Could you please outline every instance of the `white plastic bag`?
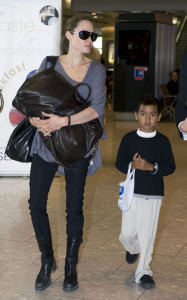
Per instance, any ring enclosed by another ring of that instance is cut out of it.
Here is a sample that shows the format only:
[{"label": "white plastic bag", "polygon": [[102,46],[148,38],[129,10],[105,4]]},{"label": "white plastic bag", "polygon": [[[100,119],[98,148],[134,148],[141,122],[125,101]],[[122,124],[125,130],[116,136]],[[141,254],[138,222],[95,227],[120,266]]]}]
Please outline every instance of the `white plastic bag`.
[{"label": "white plastic bag", "polygon": [[130,162],[128,169],[128,171],[126,179],[124,182],[119,183],[119,194],[120,196],[118,202],[118,207],[123,211],[128,211],[129,208],[133,197],[134,192],[135,176],[135,169],[131,170],[131,164]]}]

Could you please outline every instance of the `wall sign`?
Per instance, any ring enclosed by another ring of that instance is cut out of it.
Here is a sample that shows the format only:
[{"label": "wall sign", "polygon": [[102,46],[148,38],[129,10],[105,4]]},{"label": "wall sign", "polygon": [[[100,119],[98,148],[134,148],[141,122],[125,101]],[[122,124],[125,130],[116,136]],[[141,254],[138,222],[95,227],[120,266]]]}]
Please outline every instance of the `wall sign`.
[{"label": "wall sign", "polygon": [[148,67],[140,67],[136,66],[135,68],[134,66],[134,79],[137,80],[144,80],[144,72],[148,71]]},{"label": "wall sign", "polygon": [[26,163],[20,163],[9,159],[5,154],[5,149],[10,135],[15,127],[16,120],[21,120],[22,116],[12,109],[12,103],[17,91],[27,77],[31,76],[36,72],[45,56],[50,55],[60,55],[61,23],[62,1],[58,0],[48,1],[50,0],[8,0],[2,0],[0,8],[0,34],[1,38],[0,51],[0,88],[2,95],[0,102],[0,176],[25,176],[29,175],[30,169],[30,164]]}]

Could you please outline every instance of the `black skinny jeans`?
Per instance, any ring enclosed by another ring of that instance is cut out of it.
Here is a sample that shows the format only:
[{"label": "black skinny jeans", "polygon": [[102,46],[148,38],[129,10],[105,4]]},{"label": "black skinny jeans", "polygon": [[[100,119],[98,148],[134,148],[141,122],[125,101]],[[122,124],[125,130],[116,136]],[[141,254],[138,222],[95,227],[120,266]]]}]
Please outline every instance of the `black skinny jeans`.
[{"label": "black skinny jeans", "polygon": [[[47,203],[48,195],[53,179],[58,168],[58,164],[54,163],[49,163],[43,160],[41,157],[36,154],[33,157],[31,168],[30,179],[30,194],[29,205],[31,217],[36,237],[39,238],[46,238],[51,234],[49,220],[47,212]],[[84,217],[83,214],[83,208],[84,190],[88,168],[88,159],[84,159],[70,165],[68,165],[69,169],[65,169],[66,193],[66,214],[67,212],[66,221],[67,219],[66,232],[68,237],[75,237],[82,238],[83,232]]]}]

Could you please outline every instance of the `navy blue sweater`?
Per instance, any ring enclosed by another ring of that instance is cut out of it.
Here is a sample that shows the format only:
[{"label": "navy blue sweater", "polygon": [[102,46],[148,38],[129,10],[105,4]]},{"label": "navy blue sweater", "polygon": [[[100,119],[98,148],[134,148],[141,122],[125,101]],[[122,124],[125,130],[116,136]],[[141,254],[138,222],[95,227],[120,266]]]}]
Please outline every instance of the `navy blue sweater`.
[{"label": "navy blue sweater", "polygon": [[137,153],[144,159],[151,163],[157,162],[159,168],[157,173],[152,175],[150,171],[144,171],[136,169],[135,174],[135,184],[134,193],[139,195],[158,196],[164,196],[164,186],[163,177],[172,174],[175,170],[175,163],[170,143],[168,138],[161,133],[157,132],[155,136],[151,138],[145,138],[138,135],[136,131],[132,131],[123,137],[119,148],[115,165],[117,169],[126,174],[128,170],[128,165],[132,160],[135,153]]}]

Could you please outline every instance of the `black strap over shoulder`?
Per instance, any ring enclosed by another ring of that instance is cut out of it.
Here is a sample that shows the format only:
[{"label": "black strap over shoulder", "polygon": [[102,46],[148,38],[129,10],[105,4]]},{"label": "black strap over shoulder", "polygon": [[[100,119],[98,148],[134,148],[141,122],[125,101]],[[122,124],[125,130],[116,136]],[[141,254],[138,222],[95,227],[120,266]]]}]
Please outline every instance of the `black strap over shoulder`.
[{"label": "black strap over shoulder", "polygon": [[58,59],[58,56],[47,56],[45,69],[51,68],[54,69]]},{"label": "black strap over shoulder", "polygon": [[[45,68],[46,69],[50,68],[54,69],[57,62],[59,56],[47,56]],[[79,87],[82,86],[87,86],[88,90],[88,94],[86,98],[86,99],[83,100],[88,101],[89,98],[91,94],[91,89],[89,85],[85,83],[83,83],[79,82],[81,83],[77,83],[74,88],[75,88],[75,91],[77,98],[80,98],[80,96],[78,92]]]}]

